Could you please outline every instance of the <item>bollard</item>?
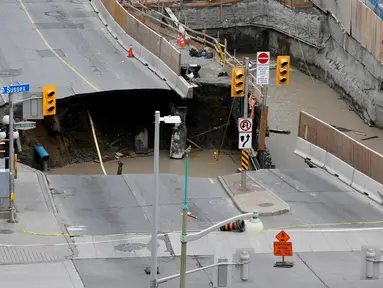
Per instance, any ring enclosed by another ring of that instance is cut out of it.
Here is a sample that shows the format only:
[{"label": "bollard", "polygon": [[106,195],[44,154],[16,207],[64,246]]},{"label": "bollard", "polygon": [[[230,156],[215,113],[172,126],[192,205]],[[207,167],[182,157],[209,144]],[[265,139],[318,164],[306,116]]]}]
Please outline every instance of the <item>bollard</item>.
[{"label": "bollard", "polygon": [[15,210],[14,206],[11,206],[9,209],[9,220],[6,222],[11,223],[17,223],[16,219],[15,218]]},{"label": "bollard", "polygon": [[122,174],[123,166],[123,162],[122,161],[118,161],[118,164],[117,175],[121,175]]},{"label": "bollard", "polygon": [[374,277],[374,262],[376,254],[374,249],[368,248],[370,249],[366,249],[366,278],[368,278],[370,279]]},{"label": "bollard", "polygon": [[249,270],[250,254],[247,252],[249,251],[242,251],[240,254],[240,261],[242,265],[241,268],[241,280],[243,281],[247,281],[249,278]]}]

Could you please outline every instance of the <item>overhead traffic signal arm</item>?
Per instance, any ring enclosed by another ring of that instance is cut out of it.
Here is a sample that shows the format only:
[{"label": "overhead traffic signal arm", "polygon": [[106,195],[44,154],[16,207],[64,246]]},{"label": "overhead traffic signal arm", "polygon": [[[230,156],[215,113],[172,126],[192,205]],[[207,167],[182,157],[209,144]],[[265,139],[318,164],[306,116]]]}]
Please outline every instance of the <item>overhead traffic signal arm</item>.
[{"label": "overhead traffic signal arm", "polygon": [[235,67],[233,68],[232,69],[232,76],[231,95],[233,97],[240,97],[244,96],[245,90],[245,68]]},{"label": "overhead traffic signal arm", "polygon": [[51,115],[55,115],[56,113],[56,86],[44,86],[43,89],[43,115],[46,116]]},{"label": "overhead traffic signal arm", "polygon": [[290,56],[278,56],[277,59],[277,67],[276,71],[277,71],[276,79],[276,83],[284,85],[289,84],[290,72]]}]

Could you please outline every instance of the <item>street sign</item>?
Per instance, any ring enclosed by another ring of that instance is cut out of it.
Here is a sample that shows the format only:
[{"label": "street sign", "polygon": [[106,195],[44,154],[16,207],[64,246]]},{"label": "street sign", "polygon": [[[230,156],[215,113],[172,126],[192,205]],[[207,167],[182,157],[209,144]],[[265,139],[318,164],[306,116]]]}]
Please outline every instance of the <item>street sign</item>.
[{"label": "street sign", "polygon": [[292,242],[274,242],[274,256],[292,256],[293,252],[292,251]]},{"label": "street sign", "polygon": [[25,92],[29,92],[30,90],[30,84],[18,84],[20,85],[15,85],[5,86],[0,88],[0,94],[20,93]]},{"label": "street sign", "polygon": [[281,230],[276,236],[276,239],[281,242],[287,242],[290,238],[290,237],[285,231]]},{"label": "street sign", "polygon": [[242,149],[241,165],[242,170],[249,170],[249,154],[248,150],[244,149],[243,151]]},{"label": "street sign", "polygon": [[269,85],[269,80],[270,60],[270,52],[257,52],[257,63],[256,80],[256,84],[259,85]]},{"label": "street sign", "polygon": [[21,121],[23,122],[18,122],[14,123],[14,129],[24,130],[28,130],[31,129],[36,128],[36,122],[28,121]]},{"label": "street sign", "polygon": [[24,92],[23,95],[23,119],[30,120],[44,119],[43,112],[43,97],[42,92]]},{"label": "street sign", "polygon": [[242,118],[238,118],[238,126],[239,132],[252,132],[252,119],[250,118],[245,118],[247,119]]},{"label": "street sign", "polygon": [[270,57],[270,53],[268,52],[258,52],[257,55],[257,60],[258,60],[257,64],[269,64]]},{"label": "street sign", "polygon": [[290,236],[284,231],[282,230],[275,236],[278,241],[274,241],[274,256],[280,256],[282,257],[282,261],[277,261],[274,265],[274,267],[279,268],[290,268],[294,266],[294,262],[285,261],[285,256],[291,256],[293,255],[292,246],[292,242],[287,242],[290,238]]},{"label": "street sign", "polygon": [[242,132],[244,133],[239,133],[238,145],[239,149],[251,149],[252,147],[252,133]]}]

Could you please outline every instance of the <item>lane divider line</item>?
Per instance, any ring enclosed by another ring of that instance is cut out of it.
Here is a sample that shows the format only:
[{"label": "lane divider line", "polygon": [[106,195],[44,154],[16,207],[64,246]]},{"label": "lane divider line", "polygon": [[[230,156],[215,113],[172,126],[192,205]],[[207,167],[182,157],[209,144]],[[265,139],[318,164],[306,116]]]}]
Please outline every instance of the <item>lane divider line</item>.
[{"label": "lane divider line", "polygon": [[[93,84],[88,80],[79,72],[71,65],[65,60],[55,51],[42,33],[37,26],[36,23],[28,11],[22,0],[18,0],[19,3],[33,26],[33,27],[47,47],[57,58],[74,73],[79,77],[92,88],[97,92],[101,91],[97,86]],[[91,126],[94,140],[99,159],[100,165],[104,175],[107,175],[104,166],[99,148],[98,141],[97,137],[94,131],[94,126],[91,115],[90,115],[89,111],[87,111]]]},{"label": "lane divider line", "polygon": [[73,72],[97,92],[100,92],[100,89],[98,88],[93,84],[89,81],[80,73],[72,66],[59,55],[52,47],[41,32],[37,26],[36,23],[26,8],[22,0],[18,0],[22,8],[26,14],[34,28],[49,50],[65,65]]}]

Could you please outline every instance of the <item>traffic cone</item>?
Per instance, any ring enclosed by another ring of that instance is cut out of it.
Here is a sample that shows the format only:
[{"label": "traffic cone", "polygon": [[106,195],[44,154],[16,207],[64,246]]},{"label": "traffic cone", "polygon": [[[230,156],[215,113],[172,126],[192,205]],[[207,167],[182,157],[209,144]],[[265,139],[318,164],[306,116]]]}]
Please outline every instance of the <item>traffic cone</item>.
[{"label": "traffic cone", "polygon": [[183,49],[185,48],[185,45],[184,38],[181,34],[180,41],[180,48]]},{"label": "traffic cone", "polygon": [[176,43],[176,44],[180,46],[180,33],[178,32]]},{"label": "traffic cone", "polygon": [[242,220],[237,220],[237,221],[229,223],[229,224],[224,225],[220,227],[220,231],[235,231],[244,232],[245,230],[245,222]]},{"label": "traffic cone", "polygon": [[128,57],[134,57],[132,46],[131,44],[128,52]]}]

